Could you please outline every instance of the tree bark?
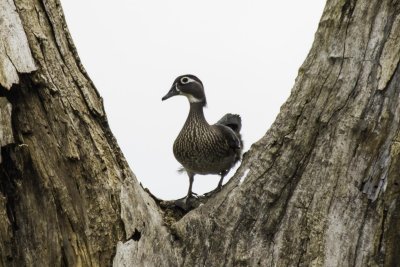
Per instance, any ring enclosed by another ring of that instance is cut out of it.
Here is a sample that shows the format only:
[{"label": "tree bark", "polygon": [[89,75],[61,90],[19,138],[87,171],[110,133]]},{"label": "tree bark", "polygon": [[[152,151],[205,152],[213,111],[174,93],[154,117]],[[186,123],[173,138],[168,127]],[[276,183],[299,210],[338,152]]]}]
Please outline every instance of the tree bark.
[{"label": "tree bark", "polygon": [[2,161],[0,167],[0,214],[1,218],[0,239],[0,259],[3,266],[88,266],[111,265],[117,240],[123,240],[123,226],[120,216],[120,204],[119,197],[121,182],[128,176],[132,175],[108,127],[101,99],[80,63],[66,26],[59,1],[33,0],[0,0],[0,34],[2,42],[0,46],[0,69],[1,99],[0,103],[1,128],[7,129],[6,140],[0,134]]},{"label": "tree bark", "polygon": [[160,201],[143,190],[128,166],[108,126],[101,99],[81,64],[67,29],[58,0],[0,0],[0,93],[0,221],[0,261],[3,266],[155,266],[400,266],[400,218],[400,136],[399,132],[400,98],[400,2],[387,0],[328,0],[310,52],[300,70],[291,94],[271,128],[245,155],[238,171],[219,193],[201,199],[202,205],[185,214],[171,203]]}]

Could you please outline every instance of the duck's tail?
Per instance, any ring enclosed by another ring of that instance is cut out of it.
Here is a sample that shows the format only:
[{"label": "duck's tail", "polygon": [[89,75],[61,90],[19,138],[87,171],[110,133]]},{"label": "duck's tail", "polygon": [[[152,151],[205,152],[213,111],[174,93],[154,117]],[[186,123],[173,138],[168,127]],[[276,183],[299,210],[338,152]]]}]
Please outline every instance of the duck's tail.
[{"label": "duck's tail", "polygon": [[235,133],[239,134],[242,126],[241,119],[240,115],[234,114],[229,113],[225,115],[217,122],[217,124],[221,124],[226,126],[232,129]]},{"label": "duck's tail", "polygon": [[233,130],[233,131],[235,135],[237,137],[232,139],[234,140],[236,139],[234,147],[236,148],[236,157],[237,155],[235,162],[236,162],[241,159],[241,155],[243,150],[243,141],[242,137],[240,133],[241,127],[242,127],[241,118],[239,115],[235,114],[227,113],[229,114],[224,115],[217,123],[225,126]]}]

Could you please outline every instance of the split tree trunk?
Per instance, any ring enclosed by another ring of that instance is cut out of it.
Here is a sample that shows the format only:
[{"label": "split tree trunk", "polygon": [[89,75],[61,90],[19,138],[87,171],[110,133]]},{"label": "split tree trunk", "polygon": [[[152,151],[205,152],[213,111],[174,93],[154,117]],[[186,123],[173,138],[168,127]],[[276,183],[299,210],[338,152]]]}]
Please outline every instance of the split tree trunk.
[{"label": "split tree trunk", "polygon": [[291,95],[272,127],[245,155],[241,167],[221,192],[206,199],[205,203],[182,217],[173,206],[154,201],[140,186],[127,165],[109,129],[100,97],[80,63],[66,26],[58,0],[0,0],[0,145],[1,149],[0,178],[0,261],[3,266],[108,266],[212,266],[400,266],[400,138],[399,134],[400,96],[400,1],[380,0],[328,0],[311,50],[299,73]]}]

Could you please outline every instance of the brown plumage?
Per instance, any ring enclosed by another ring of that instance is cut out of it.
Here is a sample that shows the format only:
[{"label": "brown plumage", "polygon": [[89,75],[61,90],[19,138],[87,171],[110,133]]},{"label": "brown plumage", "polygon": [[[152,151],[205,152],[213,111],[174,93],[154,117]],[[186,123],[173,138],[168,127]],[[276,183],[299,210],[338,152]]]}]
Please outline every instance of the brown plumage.
[{"label": "brown plumage", "polygon": [[175,80],[171,89],[162,101],[176,95],[183,95],[187,97],[190,103],[190,110],[186,121],[183,127],[175,141],[173,147],[174,156],[182,165],[188,174],[190,182],[188,196],[192,196],[192,190],[193,178],[195,174],[217,174],[222,175],[217,188],[219,189],[222,185],[223,178],[241,157],[242,143],[240,134],[241,124],[241,120],[239,115],[227,114],[214,125],[209,125],[204,116],[203,110],[206,100],[202,83],[198,78],[192,75],[182,75]]}]

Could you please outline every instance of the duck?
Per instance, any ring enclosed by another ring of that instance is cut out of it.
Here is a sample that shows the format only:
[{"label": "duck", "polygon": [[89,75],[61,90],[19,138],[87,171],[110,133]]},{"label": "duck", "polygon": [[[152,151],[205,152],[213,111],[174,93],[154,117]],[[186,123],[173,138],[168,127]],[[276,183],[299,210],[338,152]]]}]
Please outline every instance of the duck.
[{"label": "duck", "polygon": [[188,116],[181,130],[173,143],[173,153],[176,159],[182,166],[189,178],[189,186],[186,198],[189,198],[193,196],[192,188],[195,175],[219,174],[220,178],[217,188],[212,191],[218,191],[222,188],[223,180],[230,170],[241,158],[243,146],[243,142],[240,132],[242,125],[240,115],[228,113],[214,124],[209,124],[205,118],[203,110],[207,103],[203,84],[201,80],[192,74],[186,74],[176,78],[167,94],[161,99],[163,101],[175,96],[182,96],[186,97],[190,105]]}]

